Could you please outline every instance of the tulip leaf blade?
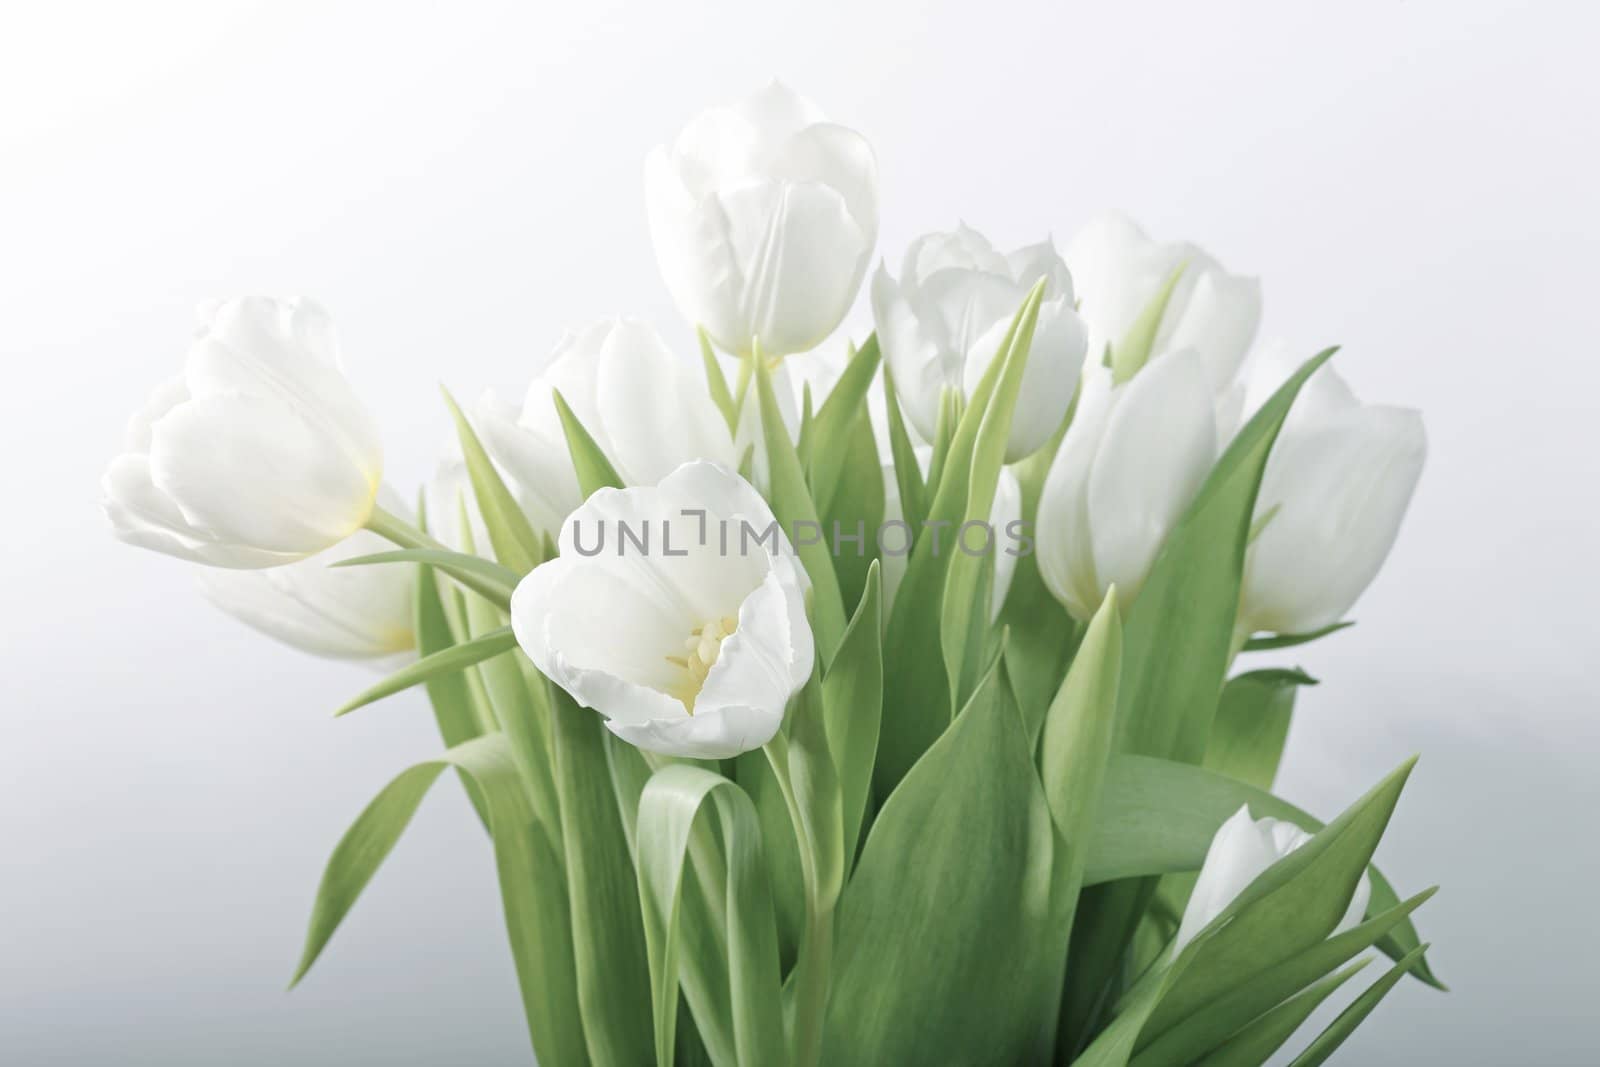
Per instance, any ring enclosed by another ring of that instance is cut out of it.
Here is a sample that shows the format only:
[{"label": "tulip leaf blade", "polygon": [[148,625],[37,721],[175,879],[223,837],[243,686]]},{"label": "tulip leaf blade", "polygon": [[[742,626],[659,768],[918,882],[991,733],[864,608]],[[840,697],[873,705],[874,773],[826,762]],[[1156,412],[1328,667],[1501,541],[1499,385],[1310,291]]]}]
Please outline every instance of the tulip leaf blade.
[{"label": "tulip leaf blade", "polygon": [[[874,769],[874,794],[882,801],[949,724],[955,707],[946,668],[942,630],[948,566],[952,551],[947,533],[966,516],[974,452],[986,409],[1005,366],[1019,327],[1030,305],[1036,307],[1035,292],[1017,313],[968,404],[963,405],[959,391],[947,389],[941,399],[940,430],[927,485],[931,496],[924,524],[927,532],[916,540],[890,611],[884,642],[885,702],[878,760]],[[962,610],[973,610],[970,600]]]},{"label": "tulip leaf blade", "polygon": [[454,673],[510,651],[516,647],[516,638],[509,627],[504,627],[471,640],[445,648],[417,660],[365,690],[336,711],[335,716],[341,716],[422,683],[441,674]]},{"label": "tulip leaf blade", "polygon": [[909,530],[908,543],[913,545],[920,534],[926,509],[925,489],[920,466],[906,427],[896,393],[889,365],[886,361],[883,365],[883,387],[885,398],[891,453],[903,519]]},{"label": "tulip leaf blade", "polygon": [[[1054,830],[1024,732],[995,663],[978,684],[971,700],[889,797],[872,826],[853,875],[840,898],[837,920],[838,951],[824,1043],[824,1063],[1030,1063],[1048,1054],[1049,982],[1061,958],[1039,948],[1057,940],[1048,910],[1049,879],[1037,877],[1054,856]],[[906,872],[917,871],[919,892],[905,893]]]},{"label": "tulip leaf blade", "polygon": [[1337,622],[1303,634],[1274,634],[1252,637],[1245,642],[1242,651],[1266,651],[1294,647],[1314,641],[1355,625],[1353,619]]},{"label": "tulip leaf blade", "polygon": [[1184,1059],[1162,1060],[1139,1055],[1132,1062],[1133,1067],[1164,1067],[1193,1063],[1197,1067],[1257,1067],[1265,1062],[1292,1037],[1294,1033],[1326,999],[1368,965],[1369,958],[1356,961],[1335,973],[1320,979],[1304,990],[1266,1012],[1198,1060],[1186,1055]]},{"label": "tulip leaf blade", "polygon": [[[974,646],[989,629],[989,597],[979,597],[985,565],[993,569],[993,553],[1001,550],[989,522],[1010,435],[1012,418],[1021,389],[1044,290],[1042,279],[1029,293],[1010,332],[1009,343],[993,360],[1001,369],[982,407],[982,413],[972,445],[967,487],[946,570],[941,603],[940,643],[951,693],[950,706],[958,706],[971,688],[977,655]],[[974,555],[963,539],[970,525],[979,524],[985,532],[985,549]]]},{"label": "tulip leaf blade", "polygon": [[1437,889],[1426,890],[1345,932],[1333,936],[1290,959],[1255,976],[1158,1034],[1148,1029],[1141,1036],[1140,1067],[1150,1067],[1164,1063],[1184,1063],[1218,1045],[1257,1017],[1366,950],[1433,896]]},{"label": "tulip leaf blade", "polygon": [[650,979],[637,882],[603,740],[604,729],[600,715],[581,707],[563,690],[550,685],[551,742],[570,907],[578,1007],[589,1048],[589,1061],[599,1065],[627,1065],[650,1062],[655,1044],[650,1021],[638,1008],[650,998]]},{"label": "tulip leaf blade", "polygon": [[1112,346],[1110,356],[1113,379],[1118,384],[1128,381],[1148,362],[1169,302],[1186,268],[1185,264],[1180,264],[1165,279],[1145,307],[1130,326],[1120,342]]},{"label": "tulip leaf blade", "polygon": [[419,563],[440,571],[486,597],[501,608],[508,607],[510,596],[518,580],[516,573],[492,560],[444,549],[415,549],[400,549],[352,557],[328,564],[334,568],[397,563]]},{"label": "tulip leaf blade", "polygon": [[303,979],[408,825],[426,793],[444,770],[453,767],[461,772],[483,803],[493,844],[506,926],[535,1055],[547,1063],[584,1062],[586,1051],[573,994],[571,938],[566,919],[566,886],[553,875],[560,867],[528,805],[504,738],[489,734],[454,747],[440,757],[412,766],[391,781],[361,813],[334,849],[319,886],[304,947],[291,987]]},{"label": "tulip leaf blade", "polygon": [[865,589],[855,613],[847,627],[835,659],[823,677],[823,704],[828,738],[840,782],[843,804],[843,844],[847,866],[855,856],[870,794],[872,770],[878,747],[883,697],[881,570],[876,560],[870,565]]},{"label": "tulip leaf blade", "polygon": [[455,423],[462,454],[477,505],[487,530],[496,559],[519,575],[528,573],[543,560],[539,537],[497,470],[473,427],[448,390],[442,390],[445,401]]},{"label": "tulip leaf blade", "polygon": [[884,474],[869,416],[863,408],[858,414],[855,424],[846,431],[851,461],[843,467],[831,498],[820,512],[831,543],[830,547],[845,609],[849,613],[858,605],[865,587],[868,569],[879,559],[879,533],[883,527],[886,505]]},{"label": "tulip leaf blade", "polygon": [[[845,628],[846,619],[840,587],[815,503],[812,499],[798,454],[781,417],[768,368],[763,360],[755,357],[755,381],[758,394],[761,426],[770,468],[770,505],[786,534],[794,536],[794,548],[809,576],[813,587],[813,622],[816,632],[818,654],[825,665],[830,662]],[[799,537],[802,528],[815,532],[815,539]]]},{"label": "tulip leaf blade", "polygon": [[1426,945],[1419,945],[1398,962],[1353,1002],[1298,1056],[1291,1062],[1290,1067],[1320,1067],[1344,1042],[1388,994],[1405,974],[1423,966]]},{"label": "tulip leaf blade", "polygon": [[824,511],[832,500],[848,459],[860,463],[860,457],[852,455],[854,440],[852,432],[865,408],[865,402],[881,360],[876,333],[854,352],[840,377],[815,413],[804,437],[807,445],[803,455],[812,492]]},{"label": "tulip leaf blade", "polygon": [[[1084,880],[1086,885],[1200,869],[1216,829],[1243,805],[1257,818],[1268,816],[1288,821],[1311,834],[1323,829],[1323,824],[1300,809],[1263,790],[1206,769],[1175,761],[1124,754],[1113,756],[1108,766]],[[1421,943],[1414,926],[1406,918],[1378,941],[1376,946],[1392,958],[1400,958]],[[1376,917],[1401,902],[1391,884],[1376,867],[1367,868],[1372,887],[1367,916]],[[1419,965],[1418,977],[1437,988],[1444,988],[1424,965]]]},{"label": "tulip leaf blade", "polygon": [[[455,747],[495,729],[491,709],[481,708],[464,671],[436,674],[423,682],[440,736],[447,748]],[[413,614],[418,656],[424,658],[453,646],[455,639],[443,603],[437,579],[431,566],[424,564],[419,566],[413,601]],[[479,793],[468,786],[467,793],[484,826],[489,826],[488,810]]]},{"label": "tulip leaf blade", "polygon": [[737,433],[738,417],[738,405],[730,391],[710,337],[701,326],[696,331],[709,393],[713,402],[724,418],[730,434]]},{"label": "tulip leaf blade", "polygon": [[581,492],[585,498],[602,488],[624,488],[624,482],[595,440],[572,410],[559,390],[552,390],[552,399],[563,428]]},{"label": "tulip leaf blade", "polygon": [[785,1055],[781,1039],[784,1032],[775,923],[761,848],[760,825],[752,802],[734,783],[705,769],[685,764],[671,764],[654,773],[640,794],[636,835],[638,843],[637,886],[647,947],[655,1061],[667,1067],[674,1062],[678,1009],[681,912],[687,863],[695,824],[708,805],[719,824],[725,857],[723,892],[730,906],[725,925],[733,1042],[739,1063],[779,1063]]}]

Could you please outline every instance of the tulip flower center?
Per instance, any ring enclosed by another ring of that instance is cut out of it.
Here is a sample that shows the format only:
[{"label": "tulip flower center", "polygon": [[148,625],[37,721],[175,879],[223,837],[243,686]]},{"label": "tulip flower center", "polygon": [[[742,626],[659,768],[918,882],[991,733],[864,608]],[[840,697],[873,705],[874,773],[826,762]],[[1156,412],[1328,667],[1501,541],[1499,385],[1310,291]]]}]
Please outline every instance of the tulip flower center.
[{"label": "tulip flower center", "polygon": [[737,618],[730,616],[723,616],[694,629],[684,643],[685,654],[681,656],[667,656],[668,661],[682,668],[687,676],[674,694],[683,703],[688,714],[693,715],[694,703],[712,667],[719,657],[722,642],[737,630]]}]

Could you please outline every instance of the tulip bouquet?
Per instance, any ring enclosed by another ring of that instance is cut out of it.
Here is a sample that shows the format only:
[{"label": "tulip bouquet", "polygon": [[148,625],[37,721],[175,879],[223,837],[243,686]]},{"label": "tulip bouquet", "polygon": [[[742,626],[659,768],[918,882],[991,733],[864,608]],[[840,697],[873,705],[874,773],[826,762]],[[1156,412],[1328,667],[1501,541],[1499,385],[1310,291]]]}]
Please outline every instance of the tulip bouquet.
[{"label": "tulip bouquet", "polygon": [[971,228],[924,236],[868,283],[876,329],[830,374],[814,350],[834,333],[865,283],[879,221],[876,161],[865,139],[777,84],[736,105],[708,111],[647,160],[651,237],[672,296],[701,338],[698,367],[636,320],[606,322],[568,336],[520,399],[490,394],[465,412],[447,397],[460,446],[411,502],[385,486],[378,436],[341,368],[330,318],[310,302],[244,298],[205,309],[181,376],[155,393],[103,480],[106,511],[122,540],[201,564],[205,592],[244,622],[311,653],[375,661],[388,673],[339,712],[425,688],[444,747],[382,788],[335,848],[317,893],[296,982],[306,975],[437,779],[454,770],[491,844],[532,1046],[542,1064],[1262,1064],[1376,951],[1396,961],[1299,1052],[1294,1064],[1323,1063],[1406,973],[1437,986],[1411,917],[1431,891],[1402,898],[1370,862],[1408,774],[1407,762],[1325,824],[1270,792],[1304,672],[1238,661],[1334,632],[1387,555],[1421,469],[1425,438],[1415,412],[1360,403],[1320,356],[1255,342],[1260,291],[1193,245],[1157,243],[1121,217],[1099,219],[1059,253],[1049,240],[1004,255]]}]

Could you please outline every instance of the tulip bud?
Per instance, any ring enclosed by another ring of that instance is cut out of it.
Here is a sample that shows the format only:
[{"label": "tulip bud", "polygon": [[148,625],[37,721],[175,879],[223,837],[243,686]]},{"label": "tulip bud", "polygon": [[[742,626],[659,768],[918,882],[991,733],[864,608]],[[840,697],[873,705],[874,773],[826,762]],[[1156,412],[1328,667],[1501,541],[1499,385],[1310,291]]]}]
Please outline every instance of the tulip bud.
[{"label": "tulip bud", "polygon": [[[414,610],[416,567],[401,565],[334,567],[335,562],[393,549],[391,543],[363,529],[313,557],[268,570],[205,569],[200,577],[201,590],[216,606],[255,629],[299,650],[330,658],[384,660],[409,652],[415,647]],[[393,512],[404,513],[404,505],[385,489],[384,507]]]},{"label": "tulip bud", "polygon": [[[1306,383],[1270,455],[1255,510],[1256,535],[1248,551],[1243,580],[1240,621],[1243,632],[1310,633],[1339,621],[1377,574],[1392,547],[1420,476],[1426,453],[1426,437],[1420,414],[1407,408],[1361,404],[1331,368],[1325,365]],[[1258,357],[1247,396],[1268,396],[1293,365],[1269,350]]]},{"label": "tulip bud", "polygon": [[675,357],[652,327],[633,319],[604,320],[564,337],[528,389],[519,408],[491,391],[481,400],[477,413],[486,447],[518,484],[522,500],[537,528],[554,534],[582,499],[564,431],[552,398],[558,390],[627,485],[653,484],[690,459],[705,458],[732,466],[734,462],[732,436],[694,368]]},{"label": "tulip bud", "polygon": [[813,666],[814,645],[805,605],[809,583],[789,541],[764,500],[740,476],[715,463],[694,460],[671,472],[658,486],[599,490],[578,508],[561,528],[560,555],[524,576],[511,599],[512,624],[519,644],[538,668],[579,703],[602,713],[611,732],[644,750],[691,758],[728,758],[765,744],[779,730],[788,700],[807,682]]},{"label": "tulip bud", "polygon": [[1151,356],[1191,348],[1202,358],[1213,390],[1223,390],[1245,358],[1262,316],[1259,280],[1229,273],[1203,249],[1188,243],[1154,243],[1132,220],[1110,212],[1093,220],[1069,244],[1064,255],[1080,298],[1080,311],[1088,323],[1090,360],[1101,361],[1108,346],[1120,345],[1135,322],[1168,283],[1176,277],[1150,351]]},{"label": "tulip bud", "polygon": [[927,234],[910,244],[898,282],[882,265],[874,275],[871,293],[879,340],[905,414],[925,442],[934,439],[942,393],[949,387],[970,394],[995,358],[1014,317],[1032,287],[1042,278],[1046,286],[1007,445],[1006,462],[1015,462],[1037,450],[1059,428],[1076,389],[1087,345],[1087,329],[1075,310],[1073,279],[1049,240],[1002,256],[980,233],[964,225],[952,232]]},{"label": "tulip bud", "polygon": [[202,308],[202,325],[190,348],[183,375],[154,392],[146,409],[131,420],[127,450],[112,462],[103,479],[103,506],[121,540],[189,560],[233,568],[269,567],[304,559],[341,541],[364,525],[373,509],[381,477],[382,455],[374,426],[341,373],[331,319],[311,301],[244,298]]},{"label": "tulip bud", "polygon": [[1187,350],[1162,356],[1125,383],[1113,386],[1109,369],[1095,365],[1086,372],[1076,414],[1045,480],[1038,515],[1038,563],[1045,583],[1075,618],[1088,621],[1114,583],[1121,603],[1132,604],[1171,528],[1188,508],[1215,460],[1217,445],[1212,393],[1199,355]]},{"label": "tulip bud", "polygon": [[878,229],[877,166],[869,144],[857,131],[828,122],[812,103],[776,82],[736,104],[707,110],[687,125],[671,146],[658,147],[647,158],[645,180],[651,234],[664,280],[680,311],[728,352],[747,356],[756,344],[768,358],[809,350],[829,335],[845,316],[861,285]]},{"label": "tulip bud", "polygon": [[[1271,818],[1252,821],[1247,807],[1242,807],[1215,833],[1181,921],[1172,952],[1175,956],[1258,877],[1277,862],[1310,840],[1311,836],[1289,822]],[[1343,917],[1333,933],[1343,932],[1358,924],[1364,916],[1371,893],[1370,879],[1364,874]]]}]

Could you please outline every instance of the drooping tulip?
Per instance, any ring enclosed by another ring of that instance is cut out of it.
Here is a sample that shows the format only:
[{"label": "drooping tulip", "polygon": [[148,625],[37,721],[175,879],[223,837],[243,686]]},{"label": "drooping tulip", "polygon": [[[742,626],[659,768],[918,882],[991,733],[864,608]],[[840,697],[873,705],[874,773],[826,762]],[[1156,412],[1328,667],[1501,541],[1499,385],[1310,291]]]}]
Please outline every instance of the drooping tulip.
[{"label": "drooping tulip", "polygon": [[1076,414],[1045,481],[1038,513],[1038,563],[1045,583],[1076,619],[1090,619],[1113,583],[1123,604],[1132,604],[1169,532],[1194,498],[1217,456],[1217,435],[1212,395],[1200,356],[1187,350],[1166,355],[1150,364],[1128,382],[1113,386],[1110,370],[1095,365],[1086,372]]},{"label": "drooping tulip", "polygon": [[[1172,952],[1175,956],[1258,877],[1278,861],[1311,840],[1311,836],[1293,824],[1273,818],[1252,820],[1247,807],[1242,807],[1216,831],[1181,921]],[[1334,934],[1350,929],[1363,919],[1371,893],[1370,879],[1363,875]]]},{"label": "drooping tulip", "polygon": [[275,566],[312,556],[343,540],[365,524],[374,507],[382,472],[382,453],[373,424],[339,369],[338,347],[330,317],[311,301],[243,298],[205,306],[181,376],[158,389],[131,422],[126,450],[111,463],[102,480],[103,505],[119,539],[191,561],[239,569]]},{"label": "drooping tulip", "polygon": [[517,483],[521,499],[537,527],[554,534],[582,498],[553,393],[558,391],[628,485],[651,485],[690,459],[704,458],[729,465],[734,463],[733,443],[725,420],[712,402],[698,368],[674,356],[654,328],[636,319],[607,319],[564,336],[518,405],[491,391],[481,400],[476,413],[486,447]]},{"label": "drooping tulip", "polygon": [[1129,218],[1113,212],[1096,217],[1066,246],[1065,259],[1080,299],[1080,311],[1088,324],[1090,362],[1100,362],[1108,347],[1122,344],[1132,326],[1170,280],[1177,277],[1150,349],[1150,358],[1187,348],[1199,353],[1214,391],[1226,388],[1248,352],[1262,316],[1259,280],[1229,273],[1209,254],[1192,243],[1155,243]]},{"label": "drooping tulip", "polygon": [[[388,541],[363,529],[315,556],[268,570],[203,569],[200,580],[202,592],[220,609],[283,643],[315,655],[343,659],[390,660],[415,648],[414,624],[416,567],[387,564],[334,567],[335,562],[393,549]],[[386,490],[384,506],[394,512],[404,512],[404,506]]]},{"label": "drooping tulip", "polygon": [[781,725],[788,700],[804,685],[813,667],[814,645],[805,605],[809,582],[786,535],[777,525],[767,504],[748,483],[724,466],[699,459],[679,467],[655,486],[600,490],[583,503],[561,528],[559,557],[533,570],[519,584],[512,598],[512,624],[519,644],[538,668],[579,703],[602,713],[611,732],[641,748],[666,755],[725,759],[768,743]]},{"label": "drooping tulip", "polygon": [[1075,309],[1074,281],[1050,240],[1002,255],[978,232],[964,225],[951,232],[926,234],[908,246],[899,280],[880,265],[872,281],[872,302],[880,343],[906,416],[926,442],[934,439],[942,393],[947,389],[970,394],[993,361],[1015,315],[1032,287],[1042,278],[1046,285],[1007,444],[1007,462],[1014,462],[1036,451],[1059,427],[1075,392],[1087,347],[1088,331]]},{"label": "drooping tulip", "polygon": [[[1269,458],[1255,510],[1255,535],[1246,555],[1239,625],[1244,632],[1310,633],[1340,621],[1377,574],[1392,547],[1421,474],[1428,446],[1420,412],[1398,407],[1362,404],[1328,364],[1305,383]],[[1284,350],[1269,347],[1254,360],[1244,403],[1250,408],[1270,394],[1295,366]]]},{"label": "drooping tulip", "polygon": [[737,103],[708,110],[689,123],[670,146],[658,146],[646,160],[645,182],[651,235],[665,283],[683,315],[729,352],[747,356],[756,345],[769,358],[809,350],[827,337],[842,320],[859,290],[878,230],[877,166],[871,147],[857,131],[828,121],[812,102],[776,82]]}]

